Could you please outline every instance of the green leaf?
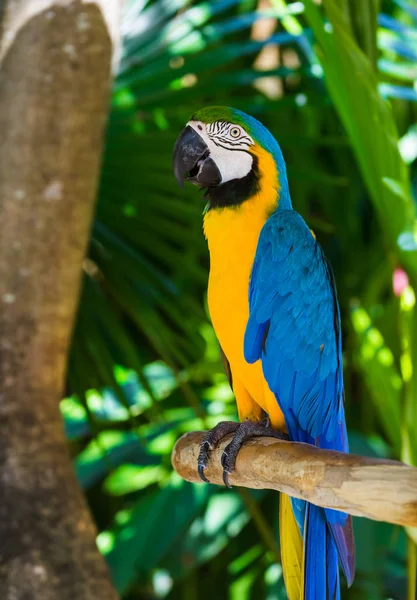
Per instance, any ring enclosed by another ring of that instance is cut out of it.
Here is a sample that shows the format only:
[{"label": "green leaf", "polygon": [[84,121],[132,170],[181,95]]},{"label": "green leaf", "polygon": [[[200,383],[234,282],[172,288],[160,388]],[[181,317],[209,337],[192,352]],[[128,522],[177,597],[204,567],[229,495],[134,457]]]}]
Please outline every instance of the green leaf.
[{"label": "green leaf", "polygon": [[202,509],[212,492],[211,486],[194,486],[185,482],[176,480],[170,486],[150,492],[131,508],[123,510],[121,514],[116,515],[116,524],[109,532],[113,540],[111,549],[104,553],[113,574],[113,581],[120,594],[126,592],[138,576],[143,575],[159,565],[163,557],[174,544],[178,542],[192,520]]},{"label": "green leaf", "polygon": [[141,465],[159,464],[159,458],[147,452],[142,445],[138,436],[133,432],[111,431],[106,431],[98,435],[97,438],[90,442],[87,446],[77,457],[75,465],[77,477],[80,484],[84,489],[87,489],[101,480],[106,476],[108,472],[114,469],[125,462],[131,462]]},{"label": "green leaf", "polygon": [[[305,7],[306,16],[318,42],[317,52],[324,70],[327,88],[351,142],[385,236],[390,248],[417,278],[417,255],[403,253],[397,246],[397,238],[404,230],[412,230],[416,218],[414,205],[410,192],[407,170],[401,158],[398,147],[398,136],[391,108],[381,97],[378,90],[378,80],[369,60],[355,43],[348,21],[334,0],[325,0],[324,5],[326,14],[332,27],[331,31],[325,26],[318,7],[310,0],[306,0]],[[404,194],[402,202],[398,204],[396,191],[383,183],[386,178],[397,181]]]},{"label": "green leaf", "polygon": [[364,308],[356,305],[351,312],[352,325],[358,339],[357,350],[355,354],[355,359],[361,371],[370,397],[373,402],[375,411],[379,418],[382,427],[387,437],[390,441],[397,457],[401,455],[401,392],[403,384],[401,377],[394,363],[394,358],[392,353],[385,343],[381,333],[374,327],[370,318]]}]

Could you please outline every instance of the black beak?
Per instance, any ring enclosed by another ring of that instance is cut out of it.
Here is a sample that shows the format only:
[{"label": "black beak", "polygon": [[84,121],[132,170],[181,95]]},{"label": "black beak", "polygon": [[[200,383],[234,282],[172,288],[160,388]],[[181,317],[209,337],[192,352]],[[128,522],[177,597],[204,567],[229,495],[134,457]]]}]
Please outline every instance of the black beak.
[{"label": "black beak", "polygon": [[182,187],[185,178],[196,185],[209,188],[221,184],[221,174],[216,164],[210,156],[208,147],[203,139],[189,124],[181,133],[177,139],[174,147],[173,156],[173,169],[178,184]]}]

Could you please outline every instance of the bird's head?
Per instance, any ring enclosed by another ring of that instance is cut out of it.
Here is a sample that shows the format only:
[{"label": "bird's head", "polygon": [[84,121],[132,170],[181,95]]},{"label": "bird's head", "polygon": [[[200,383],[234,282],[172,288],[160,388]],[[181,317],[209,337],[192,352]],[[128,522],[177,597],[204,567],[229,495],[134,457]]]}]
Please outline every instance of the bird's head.
[{"label": "bird's head", "polygon": [[276,198],[280,197],[280,204],[290,202],[289,197],[285,165],[279,145],[270,132],[257,120],[239,110],[228,107],[216,106],[202,109],[193,115],[177,139],[173,155],[173,170],[178,183],[182,186],[185,179],[206,190],[205,196],[209,201],[209,208],[237,205],[254,196],[260,190],[266,187],[276,194]]}]

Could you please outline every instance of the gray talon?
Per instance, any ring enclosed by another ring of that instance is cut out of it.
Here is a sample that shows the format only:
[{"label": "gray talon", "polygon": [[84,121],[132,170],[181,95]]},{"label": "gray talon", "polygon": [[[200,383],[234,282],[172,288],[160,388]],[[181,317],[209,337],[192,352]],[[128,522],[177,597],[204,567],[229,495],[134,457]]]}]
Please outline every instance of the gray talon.
[{"label": "gray talon", "polygon": [[227,421],[221,422],[218,425],[208,432],[200,447],[200,451],[198,459],[198,473],[203,482],[211,483],[210,482],[205,475],[205,470],[208,465],[210,457],[210,453],[218,444],[223,437],[231,433],[234,433],[239,428],[240,424],[235,422]]},{"label": "gray talon", "polygon": [[200,464],[198,466],[198,470],[199,476],[202,480],[203,481],[207,483],[211,483],[210,482],[206,477],[204,473],[205,467],[204,465]]},{"label": "gray talon", "polygon": [[224,450],[221,459],[221,463],[223,467],[223,480],[226,486],[230,488],[233,487],[229,484],[228,477],[234,470],[237,456],[243,444],[252,437],[274,437],[280,439],[288,439],[287,435],[272,428],[269,424],[269,418],[261,422],[256,422],[248,420],[243,421],[237,429],[231,441]]},{"label": "gray talon", "polygon": [[230,473],[226,470],[224,470],[223,473],[223,479],[224,485],[230,489],[232,489],[232,484],[231,486],[228,480],[228,477]]},{"label": "gray talon", "polygon": [[222,454],[221,459],[221,464],[224,469],[226,464],[228,454],[227,456],[227,454],[225,450]]},{"label": "gray talon", "polygon": [[238,423],[229,421],[221,422],[218,425],[208,432],[200,447],[200,451],[198,459],[198,473],[201,480],[208,483],[210,482],[205,475],[205,469],[207,468],[210,458],[210,453],[227,434],[234,433],[233,438],[223,451],[221,458],[221,464],[223,468],[223,480],[226,487],[231,488],[228,477],[234,470],[237,456],[240,449],[246,440],[254,436],[269,437],[274,437],[280,439],[288,439],[288,436],[271,428],[267,417],[263,422],[256,422],[248,420]]}]

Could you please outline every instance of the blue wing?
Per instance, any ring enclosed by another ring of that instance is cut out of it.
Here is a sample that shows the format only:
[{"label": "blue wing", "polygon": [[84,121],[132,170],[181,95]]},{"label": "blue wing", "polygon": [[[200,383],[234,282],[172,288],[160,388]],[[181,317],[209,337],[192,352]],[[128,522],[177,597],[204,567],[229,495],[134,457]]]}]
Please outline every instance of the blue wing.
[{"label": "blue wing", "polygon": [[[252,272],[249,296],[250,314],[245,335],[245,357],[248,362],[262,361],[264,375],[284,414],[290,439],[310,443],[320,447],[348,451],[343,402],[343,385],[340,317],[336,291],[332,271],[321,249],[301,216],[293,210],[278,210],[268,220],[261,231]],[[353,541],[350,521],[344,513],[325,509],[325,517],[349,581],[353,576]],[[303,534],[305,522],[305,502],[293,500],[293,509]]]},{"label": "blue wing", "polygon": [[288,421],[287,425],[293,438],[302,441],[313,441],[320,437],[331,443],[335,439],[343,410],[343,387],[338,306],[330,268],[320,247],[299,214],[292,210],[276,211],[269,219],[260,235],[251,278],[249,302],[250,314],[245,337],[245,356],[248,363],[261,359],[265,377]]}]

